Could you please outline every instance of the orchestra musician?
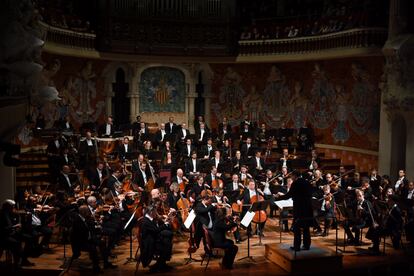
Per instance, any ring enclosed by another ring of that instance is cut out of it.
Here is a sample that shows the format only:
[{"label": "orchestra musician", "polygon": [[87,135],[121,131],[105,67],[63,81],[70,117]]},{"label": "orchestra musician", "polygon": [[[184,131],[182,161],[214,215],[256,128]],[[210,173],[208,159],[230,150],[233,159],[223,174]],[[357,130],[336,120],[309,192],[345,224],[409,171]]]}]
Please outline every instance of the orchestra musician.
[{"label": "orchestra musician", "polygon": [[405,171],[403,170],[399,170],[399,177],[394,186],[394,188],[395,192],[399,195],[403,195],[407,192],[406,191],[408,185],[408,181],[405,175]]},{"label": "orchestra musician", "polygon": [[[370,202],[364,198],[364,192],[359,189],[355,190],[356,197],[356,201],[354,201],[352,206],[353,218],[344,224],[344,228],[348,238],[347,241],[348,244],[361,245],[360,238],[360,233],[361,229],[368,227],[367,238],[373,240],[373,246],[369,248],[376,254],[379,254],[379,246],[380,240],[379,231],[379,227],[376,221],[376,213]],[[352,233],[351,231],[350,227],[352,227]]]},{"label": "orchestra musician", "polygon": [[201,171],[201,163],[198,159],[196,150],[191,153],[191,159],[187,160],[185,168],[186,168],[186,175],[191,179],[192,179],[199,175]]},{"label": "orchestra musician", "polygon": [[119,193],[119,190],[122,186],[122,181],[125,175],[123,175],[123,172],[121,167],[120,166],[116,168],[115,168],[111,175],[111,177],[110,175],[106,184],[106,187],[109,188],[113,195],[115,195]]},{"label": "orchestra musician", "polygon": [[161,123],[159,129],[156,133],[155,137],[156,141],[156,146],[158,146],[160,148],[164,144],[166,139],[167,133],[165,129],[165,124],[163,123]]},{"label": "orchestra musician", "polygon": [[186,123],[182,123],[180,127],[177,130],[176,137],[177,135],[177,142],[176,147],[178,152],[181,152],[186,143],[186,140],[191,134],[187,127]]},{"label": "orchestra musician", "polygon": [[[288,225],[289,210],[285,208],[281,209],[280,218],[282,222],[282,231],[287,232],[289,232],[290,229]],[[292,185],[293,181],[292,177],[288,176],[286,180],[286,185],[280,187],[280,189],[275,196],[280,195],[278,196],[282,196],[288,193]]]},{"label": "orchestra musician", "polygon": [[[239,197],[237,201],[237,205],[242,205],[242,212],[241,217],[244,217],[253,202],[252,203],[252,198],[254,197],[258,198],[259,196],[263,196],[263,192],[259,189],[256,187],[256,183],[253,179],[249,179],[247,188],[245,188],[243,192]],[[256,234],[259,235],[264,236],[263,231],[264,231],[265,223],[267,222],[259,222],[261,223],[257,223]],[[249,225],[248,228],[248,235],[251,235],[251,225]]]},{"label": "orchestra musician", "polygon": [[197,249],[202,239],[204,246],[206,243],[203,230],[203,226],[209,230],[213,230],[213,224],[217,203],[212,203],[212,195],[208,193],[204,193],[201,195],[200,193],[200,201],[196,204],[194,209],[197,216],[197,220],[195,223],[195,234],[194,236]]},{"label": "orchestra musician", "polygon": [[125,136],[122,141],[121,145],[119,145],[118,150],[118,154],[119,158],[123,163],[126,159],[130,159],[132,155],[133,151],[133,150],[129,142],[129,138],[126,136]]},{"label": "orchestra musician", "polygon": [[108,116],[105,123],[100,126],[99,129],[99,133],[100,137],[112,137],[115,131],[115,126],[113,121],[113,117],[112,116]]},{"label": "orchestra musician", "polygon": [[192,145],[192,141],[189,137],[188,139],[187,137],[185,146],[182,147],[181,151],[181,155],[185,161],[188,158],[190,158],[192,154],[196,149],[194,145]]},{"label": "orchestra musician", "polygon": [[60,158],[62,149],[66,146],[64,142],[60,133],[53,134],[53,138],[50,142],[49,140],[46,151],[48,158],[48,164],[50,172],[51,177],[51,181],[54,183],[56,180],[58,176],[60,168],[62,168],[58,166],[62,163],[61,162]]},{"label": "orchestra musician", "polygon": [[232,173],[238,173],[240,171],[241,167],[241,166],[245,164],[245,161],[241,154],[241,152],[242,151],[238,150],[235,152],[235,156],[234,156],[231,161],[232,167]]},{"label": "orchestra musician", "polygon": [[280,190],[280,186],[277,182],[277,178],[273,176],[273,173],[269,168],[266,172],[264,181],[261,182],[262,186],[262,192],[263,190],[265,200],[269,200],[271,202],[270,207],[270,218],[274,217],[276,208],[276,206],[274,203],[274,197],[273,195],[277,193],[277,189],[278,187]]},{"label": "orchestra musician", "polygon": [[238,251],[238,247],[234,243],[232,240],[226,238],[226,233],[233,228],[237,226],[235,222],[226,216],[226,210],[223,208],[217,208],[216,210],[214,223],[213,224],[212,235],[214,247],[219,248],[223,248],[225,251],[222,261],[222,268],[227,269],[232,269],[235,257]]},{"label": "orchestra musician", "polygon": [[231,158],[232,156],[232,150],[230,144],[230,140],[228,139],[224,139],[222,145],[220,148],[221,155],[223,159],[223,160],[227,160]]},{"label": "orchestra musician", "polygon": [[225,188],[225,193],[229,199],[230,203],[232,203],[236,202],[240,194],[242,189],[244,189],[244,185],[239,182],[239,175],[237,174],[233,174],[232,177],[231,182],[227,183],[226,187]]},{"label": "orchestra musician", "polygon": [[61,172],[58,177],[58,181],[57,190],[61,190],[64,191],[69,195],[73,195],[76,184],[77,179],[75,175],[71,173],[71,169],[68,165],[64,165],[62,168]]},{"label": "orchestra musician", "polygon": [[[300,178],[300,173],[293,171],[292,176],[293,182],[291,187],[288,192],[284,195],[277,195],[275,200],[285,200],[291,198],[293,199],[293,221],[294,243],[291,249],[295,251],[305,250],[309,250],[311,245],[310,226],[314,220],[313,216],[312,205],[312,195],[311,186],[309,182],[302,178]],[[302,236],[303,234],[303,245],[301,248]]]},{"label": "orchestra musician", "polygon": [[206,183],[210,189],[221,186],[220,188],[222,189],[224,184],[222,177],[222,174],[218,172],[217,168],[215,166],[211,166],[211,168],[210,173],[206,175],[205,179],[204,179]]},{"label": "orchestra musician", "polygon": [[207,140],[210,136],[210,134],[209,130],[204,122],[203,122],[199,124],[199,129],[196,129],[195,133],[196,135],[196,139],[198,148],[199,148],[200,150],[202,145],[206,145],[207,141]]},{"label": "orchestra musician", "polygon": [[210,136],[207,140],[207,144],[201,146],[201,157],[202,155],[204,160],[208,160],[212,158],[216,149],[214,148],[213,144],[213,140]]},{"label": "orchestra musician", "polygon": [[170,116],[172,117],[169,117],[169,121],[166,123],[165,124],[165,129],[167,133],[170,137],[172,137],[176,134],[178,130],[178,126],[177,125],[174,121],[174,117]]},{"label": "orchestra musician", "polygon": [[216,167],[218,172],[221,173],[223,173],[225,169],[225,164],[222,158],[221,159],[221,154],[220,150],[217,150],[217,148],[214,152],[214,157],[210,159],[209,165],[212,166]]},{"label": "orchestra musician", "polygon": [[223,119],[223,121],[219,123],[218,128],[218,138],[221,142],[227,140],[232,137],[232,128],[228,121],[228,118],[224,116]]},{"label": "orchestra musician", "polygon": [[241,145],[240,151],[243,158],[246,159],[252,157],[254,154],[254,148],[252,143],[252,139],[251,137],[247,137],[246,142]]},{"label": "orchestra musician", "polygon": [[109,170],[104,163],[105,162],[99,161],[96,167],[97,168],[92,168],[87,171],[86,174],[86,178],[87,178],[89,182],[89,186],[91,190],[95,190],[99,189],[103,182],[108,176],[109,172]]},{"label": "orchestra musician", "polygon": [[255,178],[256,178],[265,171],[265,165],[264,160],[261,155],[261,149],[256,149],[255,151],[255,155],[254,157],[250,159],[250,170]]},{"label": "orchestra musician", "polygon": [[[23,250],[22,243],[23,245],[22,228],[23,226],[20,219],[19,220],[19,215],[16,209],[16,202],[10,199],[6,199],[3,203],[0,212],[0,245],[2,249],[6,249],[10,250],[13,255],[14,261],[14,269],[16,270],[23,266],[34,266],[34,264],[28,260],[29,252],[29,243],[25,243],[25,247]],[[21,214],[26,216],[29,214]]]},{"label": "orchestra musician", "polygon": [[280,159],[280,168],[286,167],[289,171],[290,170],[292,169],[291,160],[290,155],[289,157],[289,152],[288,148],[283,148],[282,153],[282,157]]},{"label": "orchestra musician", "polygon": [[90,131],[87,131],[85,135],[85,140],[81,141],[80,143],[78,153],[79,151],[79,164],[80,168],[85,169],[87,169],[95,165],[97,156],[98,146],[97,141],[92,139],[92,135]]}]

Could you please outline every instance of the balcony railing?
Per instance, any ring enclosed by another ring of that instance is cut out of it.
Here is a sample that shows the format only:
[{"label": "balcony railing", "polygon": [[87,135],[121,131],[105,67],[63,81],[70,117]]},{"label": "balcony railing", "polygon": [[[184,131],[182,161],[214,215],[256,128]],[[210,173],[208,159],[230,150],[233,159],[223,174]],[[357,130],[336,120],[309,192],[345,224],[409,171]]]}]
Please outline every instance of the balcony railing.
[{"label": "balcony railing", "polygon": [[383,28],[358,28],[334,33],[315,36],[293,38],[281,39],[253,40],[239,41],[239,56],[260,56],[288,54],[298,54],[320,52],[325,50],[347,48],[347,49],[358,48],[382,47],[387,39],[387,30]]},{"label": "balcony railing", "polygon": [[51,43],[57,44],[64,47],[71,48],[86,50],[95,50],[96,36],[95,34],[91,33],[78,32],[74,31],[51,26],[43,22],[39,22],[41,29],[43,33],[43,38],[46,42]]}]

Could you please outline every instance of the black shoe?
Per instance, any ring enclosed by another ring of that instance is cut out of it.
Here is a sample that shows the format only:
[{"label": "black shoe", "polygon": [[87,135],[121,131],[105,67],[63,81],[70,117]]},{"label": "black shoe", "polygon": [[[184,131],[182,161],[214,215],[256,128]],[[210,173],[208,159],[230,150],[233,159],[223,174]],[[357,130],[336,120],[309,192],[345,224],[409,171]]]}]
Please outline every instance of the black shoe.
[{"label": "black shoe", "polygon": [[159,269],[160,272],[169,272],[175,268],[171,266],[170,266],[166,264],[159,267]]},{"label": "black shoe", "polygon": [[315,235],[318,236],[322,236],[323,234],[324,233],[320,230],[319,230],[315,232]]},{"label": "black shoe", "polygon": [[111,269],[115,269],[119,266],[113,264],[109,262],[107,263],[105,263],[104,266],[105,270],[107,268]]},{"label": "black shoe", "polygon": [[159,268],[157,264],[156,264],[149,266],[149,272],[151,273],[155,273],[160,272]]},{"label": "black shoe", "polygon": [[294,251],[300,251],[300,248],[296,248],[292,246],[289,248]]},{"label": "black shoe", "polygon": [[301,250],[306,250],[304,251],[310,250],[310,247],[307,247],[303,246],[302,245]]}]

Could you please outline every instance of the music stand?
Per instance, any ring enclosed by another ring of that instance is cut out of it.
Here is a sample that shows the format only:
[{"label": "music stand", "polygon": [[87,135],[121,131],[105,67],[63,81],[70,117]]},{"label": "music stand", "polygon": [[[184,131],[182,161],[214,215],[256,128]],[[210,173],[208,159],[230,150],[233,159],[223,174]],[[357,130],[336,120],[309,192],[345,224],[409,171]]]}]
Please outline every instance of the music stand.
[{"label": "music stand", "polygon": [[259,228],[259,243],[252,246],[261,246],[263,245],[261,241],[262,239],[262,233],[263,229],[260,229],[261,212],[260,211],[266,211],[266,210],[269,205],[270,201],[269,200],[266,200],[262,201],[258,201],[252,204],[251,208],[249,209],[253,212],[259,211],[259,218],[259,223],[257,223],[257,227]]},{"label": "music stand", "polygon": [[250,255],[250,238],[251,232],[250,234],[249,226],[251,222],[253,219],[255,213],[250,211],[247,211],[241,222],[241,224],[247,228],[247,239],[248,243],[247,248],[248,255],[244,257],[239,259],[239,261],[241,260],[248,259],[252,261],[254,261],[252,257]]},{"label": "music stand", "polygon": [[[132,257],[133,246],[132,245],[132,232],[133,226],[135,222],[135,215],[137,211],[138,205],[135,208],[135,209],[128,221],[124,227],[124,231],[128,229],[129,229],[129,240],[130,244],[129,248],[130,254],[125,263],[123,264],[125,265],[130,263],[137,262],[137,260],[136,259]],[[131,226],[131,227],[128,226],[132,225]]]}]

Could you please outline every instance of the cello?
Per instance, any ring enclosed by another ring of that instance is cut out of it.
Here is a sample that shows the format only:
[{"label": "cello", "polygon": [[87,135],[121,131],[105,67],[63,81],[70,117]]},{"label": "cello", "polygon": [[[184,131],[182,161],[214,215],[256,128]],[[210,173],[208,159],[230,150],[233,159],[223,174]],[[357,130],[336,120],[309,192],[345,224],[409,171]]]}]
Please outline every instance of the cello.
[{"label": "cello", "polygon": [[[255,211],[255,214],[252,221],[253,222],[259,224],[257,223],[262,223],[266,222],[267,218],[267,216],[266,211],[262,210],[258,211]],[[258,193],[262,191],[259,189],[256,190],[256,195],[252,196],[250,200],[252,205],[257,202],[260,201],[264,201],[264,200],[263,196]]]}]

